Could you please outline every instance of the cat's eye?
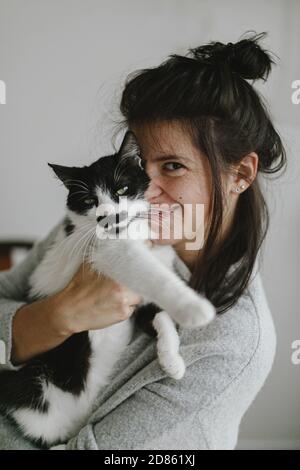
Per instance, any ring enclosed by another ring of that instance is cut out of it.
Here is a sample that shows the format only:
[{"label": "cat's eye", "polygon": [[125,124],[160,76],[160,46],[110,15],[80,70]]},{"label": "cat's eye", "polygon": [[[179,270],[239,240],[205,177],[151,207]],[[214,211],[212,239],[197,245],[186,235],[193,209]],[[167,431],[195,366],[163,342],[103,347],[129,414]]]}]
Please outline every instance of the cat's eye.
[{"label": "cat's eye", "polygon": [[124,195],[127,191],[128,190],[128,186],[123,186],[125,187],[119,188],[116,192],[116,194],[120,196]]},{"label": "cat's eye", "polygon": [[93,197],[89,198],[85,198],[84,200],[84,203],[88,205],[96,204],[97,203],[97,199]]}]

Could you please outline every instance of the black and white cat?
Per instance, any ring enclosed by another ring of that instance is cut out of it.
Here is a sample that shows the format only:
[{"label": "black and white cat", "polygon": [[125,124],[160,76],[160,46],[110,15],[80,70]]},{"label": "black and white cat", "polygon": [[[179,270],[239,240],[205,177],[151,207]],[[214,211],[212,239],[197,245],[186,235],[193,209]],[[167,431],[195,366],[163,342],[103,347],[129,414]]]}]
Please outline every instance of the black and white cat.
[{"label": "black and white cat", "polygon": [[[0,410],[13,419],[28,437],[48,446],[66,441],[78,432],[87,420],[94,400],[100,389],[108,383],[114,366],[131,340],[133,329],[140,310],[143,316],[148,305],[154,316],[152,324],[157,335],[158,360],[163,370],[173,378],[179,379],[184,375],[185,365],[179,353],[179,340],[175,323],[188,328],[205,326],[214,318],[215,310],[211,303],[192,290],[175,272],[174,265],[176,254],[173,248],[167,245],[150,247],[144,242],[149,235],[149,221],[141,212],[148,213],[150,206],[143,195],[149,184],[149,178],[141,165],[138,145],[133,133],[128,130],[117,154],[101,158],[89,166],[71,167],[49,164],[68,190],[66,218],[53,243],[29,279],[29,299],[34,300],[56,293],[66,286],[84,260],[91,264],[92,269],[109,277],[126,286],[141,296],[143,300],[131,318],[103,329],[86,331],[74,334],[61,345],[28,361],[16,370],[7,370],[0,373]],[[127,211],[120,211],[120,196],[126,196]],[[121,234],[130,228],[131,236],[122,238]],[[114,229],[120,237],[108,237]]]}]

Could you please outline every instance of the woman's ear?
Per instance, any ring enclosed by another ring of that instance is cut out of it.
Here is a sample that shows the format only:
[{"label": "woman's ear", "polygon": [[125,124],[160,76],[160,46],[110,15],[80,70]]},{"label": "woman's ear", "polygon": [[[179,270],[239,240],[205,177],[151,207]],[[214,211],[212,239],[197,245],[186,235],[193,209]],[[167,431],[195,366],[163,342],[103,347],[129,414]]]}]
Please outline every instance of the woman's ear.
[{"label": "woman's ear", "polygon": [[258,165],[258,156],[255,152],[251,152],[242,158],[238,165],[235,165],[234,168],[233,177],[231,181],[231,191],[238,194],[244,191],[249,187],[256,177],[257,173]]}]

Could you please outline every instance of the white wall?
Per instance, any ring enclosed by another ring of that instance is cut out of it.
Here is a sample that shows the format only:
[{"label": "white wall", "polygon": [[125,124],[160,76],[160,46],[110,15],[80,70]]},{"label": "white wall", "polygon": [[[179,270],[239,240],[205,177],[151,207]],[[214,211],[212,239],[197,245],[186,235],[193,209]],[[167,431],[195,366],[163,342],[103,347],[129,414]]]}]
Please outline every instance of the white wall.
[{"label": "white wall", "polygon": [[298,302],[298,289],[300,269],[298,241],[300,232],[298,187],[300,167],[298,155],[300,151],[299,123],[300,107],[291,103],[291,82],[300,78],[299,32],[300,4],[298,0],[255,0],[249,1],[219,0],[126,0],[0,0],[0,79],[5,81],[7,86],[7,104],[0,107],[0,237],[17,236],[37,237],[44,236],[63,214],[64,190],[53,177],[46,163],[76,164],[89,163],[97,157],[112,150],[111,136],[115,128],[113,122],[117,115],[118,96],[127,73],[138,68],[157,64],[170,53],[184,53],[188,47],[199,45],[209,40],[236,41],[245,30],[268,31],[269,36],[266,44],[282,59],[267,83],[258,86],[271,104],[273,116],[288,144],[289,171],[280,181],[268,185],[268,199],[270,203],[272,223],[265,249],[263,275],[267,294],[276,324],[278,336],[278,350],[274,368],[264,388],[242,422],[240,446],[300,447],[300,366],[291,365],[291,344],[294,339],[300,339],[300,326]]}]

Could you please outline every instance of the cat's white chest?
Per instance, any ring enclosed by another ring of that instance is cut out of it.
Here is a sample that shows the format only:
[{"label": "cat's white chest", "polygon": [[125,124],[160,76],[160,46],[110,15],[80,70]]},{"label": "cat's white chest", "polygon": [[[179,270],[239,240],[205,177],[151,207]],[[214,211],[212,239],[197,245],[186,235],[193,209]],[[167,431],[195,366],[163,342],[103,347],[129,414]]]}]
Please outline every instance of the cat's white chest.
[{"label": "cat's white chest", "polygon": [[61,227],[56,236],[56,238],[53,244],[46,253],[41,262],[29,278],[29,283],[31,287],[29,294],[30,297],[48,296],[56,293],[65,287],[72,278],[82,261],[82,251],[78,249],[78,245],[80,242],[80,235],[72,237],[66,237],[63,227]]},{"label": "cat's white chest", "polygon": [[89,330],[89,336],[92,353],[91,352],[90,365],[87,381],[87,389],[89,389],[88,393],[96,397],[99,386],[106,384],[113,369],[113,367],[121,356],[122,353],[129,343],[132,337],[134,326],[133,319],[129,319],[100,330]]}]

